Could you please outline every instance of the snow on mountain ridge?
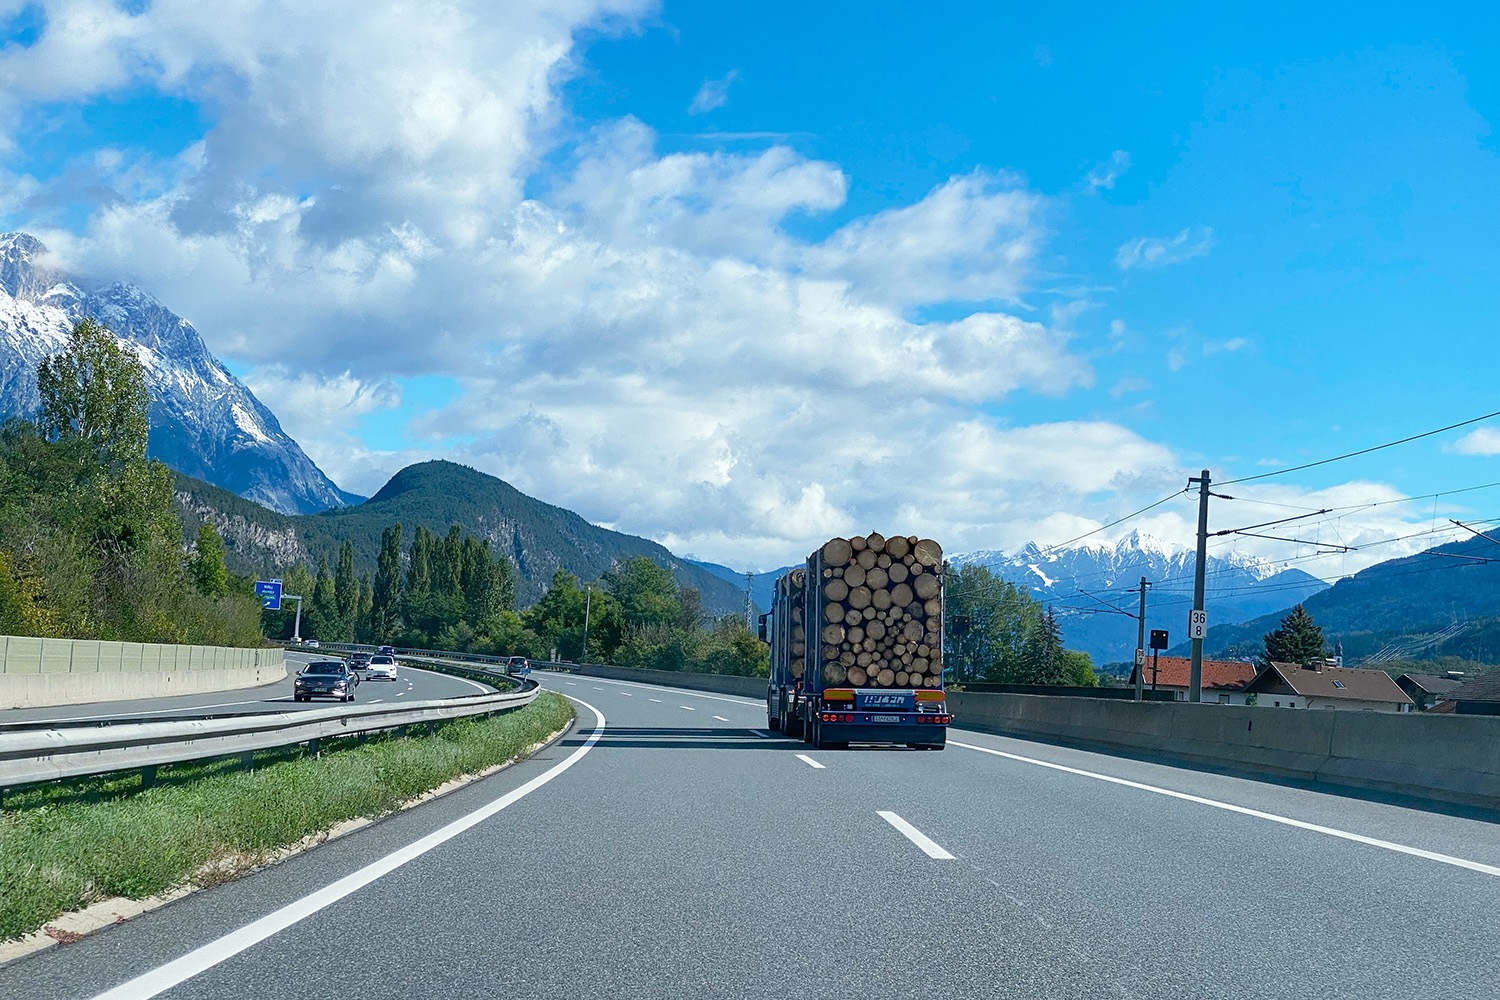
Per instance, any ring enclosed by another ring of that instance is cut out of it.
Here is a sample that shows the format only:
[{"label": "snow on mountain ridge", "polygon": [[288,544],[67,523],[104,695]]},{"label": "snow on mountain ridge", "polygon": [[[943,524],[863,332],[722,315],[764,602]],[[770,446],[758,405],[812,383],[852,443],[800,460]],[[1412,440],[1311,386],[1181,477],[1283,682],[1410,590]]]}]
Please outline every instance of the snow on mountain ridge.
[{"label": "snow on mountain ridge", "polygon": [[356,499],[340,491],[282,430],[274,415],[211,353],[192,324],[173,313],[144,289],[120,281],[94,288],[44,267],[46,247],[26,233],[0,233],[0,417],[33,415],[41,403],[36,388],[37,364],[66,345],[73,323],[88,316],[99,320],[142,362],[151,396],[149,452],[175,469],[286,513],[308,513],[346,504]]}]

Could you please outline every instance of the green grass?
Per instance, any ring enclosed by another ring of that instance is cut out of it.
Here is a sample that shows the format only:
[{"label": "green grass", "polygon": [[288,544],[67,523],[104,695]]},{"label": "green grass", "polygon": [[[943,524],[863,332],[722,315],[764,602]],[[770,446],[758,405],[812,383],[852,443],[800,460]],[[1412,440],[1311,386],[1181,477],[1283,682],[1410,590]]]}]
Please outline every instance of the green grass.
[{"label": "green grass", "polygon": [[271,858],[277,850],[350,818],[380,816],[450,779],[512,759],[566,724],[573,712],[565,698],[545,691],[532,705],[500,716],[449,721],[433,735],[375,738],[367,742],[324,741],[321,758],[308,758],[296,747],[256,753],[249,769],[237,759],[160,769],[155,787],[142,790],[138,774],[51,784],[8,796],[0,813],[0,941],[34,931],[58,915],[116,895],[138,899],[186,884],[208,884],[234,877]]}]

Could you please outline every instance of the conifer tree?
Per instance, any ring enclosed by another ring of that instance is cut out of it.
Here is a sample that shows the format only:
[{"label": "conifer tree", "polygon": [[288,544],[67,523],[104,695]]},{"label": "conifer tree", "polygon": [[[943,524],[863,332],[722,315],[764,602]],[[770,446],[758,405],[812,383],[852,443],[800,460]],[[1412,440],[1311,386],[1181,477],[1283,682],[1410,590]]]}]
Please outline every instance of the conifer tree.
[{"label": "conifer tree", "polygon": [[1281,622],[1277,629],[1264,635],[1265,654],[1262,666],[1274,661],[1302,665],[1325,656],[1325,646],[1322,630],[1299,603]]}]

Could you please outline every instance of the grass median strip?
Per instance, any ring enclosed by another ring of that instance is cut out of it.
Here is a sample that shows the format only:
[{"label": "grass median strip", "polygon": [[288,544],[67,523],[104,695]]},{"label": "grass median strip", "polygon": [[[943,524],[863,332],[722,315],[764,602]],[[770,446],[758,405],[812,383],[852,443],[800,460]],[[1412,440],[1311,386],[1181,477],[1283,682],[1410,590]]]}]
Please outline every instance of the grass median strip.
[{"label": "grass median strip", "polygon": [[299,747],[256,752],[249,768],[236,759],[160,769],[155,786],[142,791],[138,775],[68,781],[9,795],[0,814],[0,941],[36,931],[58,915],[116,895],[138,900],[186,884],[204,885],[236,877],[274,858],[277,852],[352,818],[381,816],[452,779],[509,761],[562,728],[572,717],[571,705],[559,695],[544,692],[532,705],[502,715],[445,722],[432,735],[377,737],[365,742],[326,741],[320,758],[308,758]]}]

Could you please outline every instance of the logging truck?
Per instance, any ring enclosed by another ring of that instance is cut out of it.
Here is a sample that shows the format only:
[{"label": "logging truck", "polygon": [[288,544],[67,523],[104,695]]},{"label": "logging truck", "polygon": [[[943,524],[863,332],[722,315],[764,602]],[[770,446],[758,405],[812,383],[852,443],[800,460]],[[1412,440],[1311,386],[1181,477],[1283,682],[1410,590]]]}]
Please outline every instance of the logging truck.
[{"label": "logging truck", "polygon": [[845,747],[851,743],[896,743],[924,749],[943,749],[950,720],[943,692],[943,570],[941,546],[927,538],[871,535],[832,539],[808,557],[805,565],[792,569],[777,579],[771,612],[762,618],[763,638],[772,648],[767,700],[768,727],[819,747]]}]

